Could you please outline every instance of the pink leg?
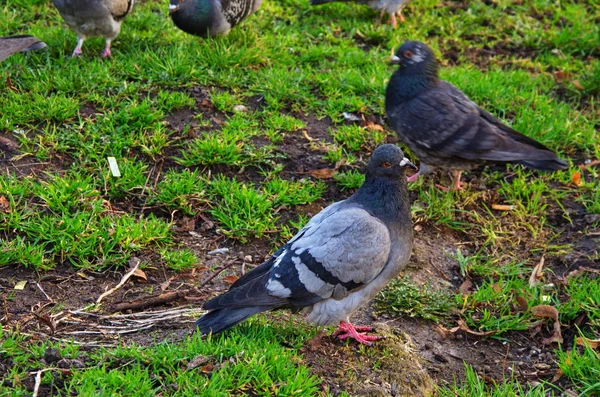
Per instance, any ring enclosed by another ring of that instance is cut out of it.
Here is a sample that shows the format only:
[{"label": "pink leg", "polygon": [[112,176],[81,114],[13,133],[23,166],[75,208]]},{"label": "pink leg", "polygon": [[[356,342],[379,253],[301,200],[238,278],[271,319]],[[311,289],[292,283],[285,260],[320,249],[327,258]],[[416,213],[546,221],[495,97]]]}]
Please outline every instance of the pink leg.
[{"label": "pink leg", "polygon": [[102,57],[106,58],[111,56],[111,42],[108,38],[106,41],[106,45],[104,50],[102,54]]},{"label": "pink leg", "polygon": [[401,22],[404,23],[405,21],[405,19],[402,14],[402,10],[399,10],[397,13],[397,15]]},{"label": "pink leg", "polygon": [[348,338],[354,339],[360,343],[370,346],[372,345],[371,341],[375,341],[383,338],[379,336],[373,336],[367,335],[361,331],[369,332],[374,330],[370,327],[356,327],[349,322],[344,321],[340,321],[339,330],[334,333],[333,336],[341,340]]},{"label": "pink leg", "polygon": [[395,14],[391,13],[393,14],[390,14],[391,19],[391,23],[394,28],[397,28],[398,24],[397,23]]},{"label": "pink leg", "polygon": [[462,171],[458,170],[453,170],[452,172],[451,170],[452,178],[452,183],[451,187],[446,187],[438,184],[434,185],[439,188],[439,189],[447,192],[448,191],[455,190],[459,191],[463,190],[460,180],[461,178]]},{"label": "pink leg", "polygon": [[77,44],[72,54],[73,57],[76,57],[82,54],[82,46],[85,40],[85,38],[81,38],[81,36],[78,40]]}]

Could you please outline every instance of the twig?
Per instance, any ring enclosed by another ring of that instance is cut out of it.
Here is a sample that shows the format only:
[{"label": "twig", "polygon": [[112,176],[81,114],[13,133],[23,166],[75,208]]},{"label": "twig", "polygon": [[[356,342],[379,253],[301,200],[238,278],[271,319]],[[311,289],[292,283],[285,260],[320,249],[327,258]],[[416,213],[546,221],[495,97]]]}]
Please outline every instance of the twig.
[{"label": "twig", "polygon": [[119,303],[113,306],[111,310],[112,312],[116,312],[128,310],[144,309],[145,308],[155,306],[173,301],[184,297],[191,290],[180,290],[175,292],[164,293],[157,296],[152,297],[145,299],[141,299],[135,300],[131,302],[125,302]]},{"label": "twig", "polygon": [[200,285],[196,288],[200,288],[202,287],[211,281],[222,272],[227,269],[231,267],[233,264],[233,262],[228,263],[230,264],[225,265],[217,270],[210,276],[205,280],[200,283]]},{"label": "twig", "polygon": [[114,287],[100,295],[95,304],[99,304],[102,300],[102,299],[118,290],[121,286],[122,287],[138,268],[141,262],[142,261],[138,258],[133,258],[132,257],[131,262],[135,262],[135,264],[128,273],[126,273],[118,284]]},{"label": "twig", "polygon": [[37,282],[36,281],[36,285],[38,288],[45,296],[50,302],[53,302],[53,299],[49,297],[47,293],[42,289],[41,285]]},{"label": "twig", "polygon": [[35,372],[36,376],[35,377],[35,383],[33,392],[32,397],[36,397],[38,396],[40,385],[41,387],[42,373],[45,372],[55,370],[59,369],[60,368],[56,368],[52,367],[53,368],[47,368],[39,370]]}]

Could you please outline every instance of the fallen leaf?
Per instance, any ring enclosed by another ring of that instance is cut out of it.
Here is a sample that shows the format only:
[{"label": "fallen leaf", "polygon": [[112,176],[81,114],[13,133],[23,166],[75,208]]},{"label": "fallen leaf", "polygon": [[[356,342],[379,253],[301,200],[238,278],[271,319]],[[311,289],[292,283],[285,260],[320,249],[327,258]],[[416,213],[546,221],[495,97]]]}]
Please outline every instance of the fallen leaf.
[{"label": "fallen leaf", "polygon": [[551,382],[553,383],[559,380],[564,374],[564,372],[559,368],[558,368],[555,373],[553,378]]},{"label": "fallen leaf", "polygon": [[336,171],[336,169],[332,168],[325,168],[321,169],[311,170],[306,173],[313,177],[319,179],[327,179],[332,178]]},{"label": "fallen leaf", "polygon": [[165,291],[170,285],[173,279],[173,277],[171,277],[164,282],[160,284],[160,287],[161,291]]},{"label": "fallen leaf", "polygon": [[585,89],[581,83],[580,84],[579,80],[573,80],[572,83],[575,88],[579,90],[583,90]]},{"label": "fallen leaf", "polygon": [[457,322],[457,326],[450,329],[447,329],[441,326],[439,328],[447,334],[451,333],[453,334],[459,331],[460,330],[476,336],[490,336],[496,333],[496,331],[486,331],[488,332],[480,331],[475,331],[469,328],[467,324],[461,319],[460,318]]},{"label": "fallen leaf", "polygon": [[306,130],[302,130],[302,133],[306,139],[310,142],[314,141],[315,139],[309,136],[307,131]]},{"label": "fallen leaf", "polygon": [[572,182],[578,187],[583,185],[581,174],[578,170],[577,172],[574,172],[571,178],[572,178]]},{"label": "fallen leaf", "polygon": [[239,277],[234,275],[231,275],[224,277],[223,280],[225,283],[232,284],[239,279]]},{"label": "fallen leaf", "polygon": [[516,296],[516,300],[521,310],[522,311],[524,312],[528,310],[528,304],[527,300],[520,296]]},{"label": "fallen leaf", "polygon": [[534,268],[530,276],[529,281],[529,286],[532,288],[538,284],[540,279],[544,278],[543,277],[542,271],[545,259],[543,255],[539,262]]},{"label": "fallen leaf", "polygon": [[13,91],[19,91],[14,86],[10,77],[10,75],[7,75],[6,82],[7,87]]},{"label": "fallen leaf", "polygon": [[591,273],[598,274],[600,275],[600,270],[598,269],[591,268],[583,266],[582,266],[577,270],[582,271],[583,271]]},{"label": "fallen leaf", "polygon": [[202,366],[201,371],[204,373],[208,374],[212,372],[215,366],[211,363],[205,364],[207,365]]},{"label": "fallen leaf", "polygon": [[553,73],[554,78],[557,83],[562,83],[570,78],[572,75],[571,73],[560,71],[558,71]]},{"label": "fallen leaf", "polygon": [[8,201],[5,196],[0,196],[0,211],[7,213],[10,213],[10,205]]},{"label": "fallen leaf", "polygon": [[195,357],[187,364],[186,368],[187,370],[191,370],[203,365],[209,362],[210,358],[206,356],[202,355],[199,355]]},{"label": "fallen leaf", "polygon": [[585,337],[577,337],[576,340],[576,344],[583,346],[589,346],[594,349],[598,348],[600,345],[600,339],[593,340]]},{"label": "fallen leaf", "polygon": [[47,315],[45,315],[41,316],[34,313],[34,314],[39,322],[49,327],[51,331],[53,335],[56,329],[56,323]]},{"label": "fallen leaf", "polygon": [[459,288],[459,292],[463,295],[468,295],[473,286],[473,284],[469,278],[466,278],[464,282],[461,284]]},{"label": "fallen leaf", "polygon": [[144,280],[145,281],[147,281],[147,277],[145,273],[145,272],[138,268],[132,273],[132,275]]},{"label": "fallen leaf", "polygon": [[371,122],[367,122],[365,126],[368,130],[383,132],[384,132],[384,127],[379,124],[378,124]]},{"label": "fallen leaf", "polygon": [[491,285],[493,290],[495,291],[493,292],[499,293],[503,290],[502,289],[500,285],[494,283],[494,284]]},{"label": "fallen leaf", "polygon": [[514,210],[514,205],[496,204],[492,204],[491,208],[494,210],[503,211],[510,211]]},{"label": "fallen leaf", "polygon": [[549,338],[544,338],[542,341],[543,344],[551,344],[555,342],[562,343],[563,341],[561,332],[560,323],[558,317],[558,311],[555,307],[548,305],[538,305],[531,308],[532,313],[535,317],[544,318],[550,318],[554,320],[554,330],[553,335]]},{"label": "fallen leaf", "polygon": [[24,280],[17,282],[14,287],[15,290],[24,290],[25,287],[27,283],[27,280]]}]

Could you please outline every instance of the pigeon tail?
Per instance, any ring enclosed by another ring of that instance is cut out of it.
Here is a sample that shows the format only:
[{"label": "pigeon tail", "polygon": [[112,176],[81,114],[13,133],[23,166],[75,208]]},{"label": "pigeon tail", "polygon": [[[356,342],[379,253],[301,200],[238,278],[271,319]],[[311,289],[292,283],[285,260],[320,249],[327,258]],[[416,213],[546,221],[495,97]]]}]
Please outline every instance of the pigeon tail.
[{"label": "pigeon tail", "polygon": [[519,161],[520,164],[539,170],[546,171],[550,171],[563,170],[569,168],[569,164],[565,161],[561,160],[557,158],[552,160],[535,160]]},{"label": "pigeon tail", "polygon": [[202,334],[205,335],[211,333],[215,334],[226,330],[245,320],[253,315],[263,311],[271,310],[271,307],[259,306],[251,306],[253,307],[229,308],[220,309],[209,312],[196,321],[196,325]]}]

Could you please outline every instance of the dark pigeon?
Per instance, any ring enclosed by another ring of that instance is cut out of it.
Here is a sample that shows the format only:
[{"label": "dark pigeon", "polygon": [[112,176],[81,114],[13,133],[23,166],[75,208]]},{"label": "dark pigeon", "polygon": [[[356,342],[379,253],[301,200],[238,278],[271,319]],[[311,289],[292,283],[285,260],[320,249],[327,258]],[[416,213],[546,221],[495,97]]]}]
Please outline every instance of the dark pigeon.
[{"label": "dark pigeon", "polygon": [[354,2],[362,4],[368,4],[373,9],[380,11],[381,18],[386,12],[390,17],[390,21],[395,29],[397,25],[396,15],[400,20],[402,22],[406,22],[402,14],[402,9],[408,4],[410,0],[310,0],[311,5],[319,5],[334,2]]},{"label": "dark pigeon", "polygon": [[27,35],[20,35],[18,36],[0,37],[0,62],[4,60],[14,54],[18,52],[23,52],[27,51],[40,49],[46,47],[46,44],[33,36]]},{"label": "dark pigeon", "polygon": [[172,19],[177,27],[187,33],[202,37],[210,37],[227,34],[234,27],[247,17],[257,11],[263,0],[170,0],[169,12]]},{"label": "dark pigeon", "polygon": [[111,57],[111,42],[119,35],[123,18],[130,14],[134,6],[135,0],[52,0],[55,6],[67,24],[78,36],[78,42],[72,54],[74,58],[82,53],[82,46],[87,37],[96,36],[101,36],[106,38],[106,45],[101,57]]},{"label": "dark pigeon", "polygon": [[307,315],[307,322],[318,325],[339,324],[340,330],[335,334],[339,339],[351,338],[368,345],[379,337],[358,332],[372,329],[368,327],[356,327],[351,324],[349,318],[358,308],[371,299],[405,267],[411,254],[413,240],[410,205],[408,197],[404,167],[416,167],[405,158],[401,150],[395,145],[388,144],[378,147],[373,153],[369,163],[364,184],[349,198],[328,206],[310,220],[305,227],[266,261],[236,281],[227,292],[205,303],[204,308],[210,311],[196,322],[202,334],[221,332],[260,312],[284,308],[304,311]]},{"label": "dark pigeon", "polygon": [[435,168],[450,169],[454,175],[454,188],[460,189],[460,176],[463,170],[469,170],[487,162],[504,162],[517,163],[540,170],[549,171],[566,169],[570,166],[544,145],[512,129],[475,104],[461,91],[451,84],[438,78],[438,63],[433,52],[423,43],[416,41],[407,41],[398,50],[390,63],[400,65],[392,76],[386,90],[385,107],[389,122],[400,138],[420,160],[420,171],[408,179],[411,183],[421,175],[430,174]]}]

